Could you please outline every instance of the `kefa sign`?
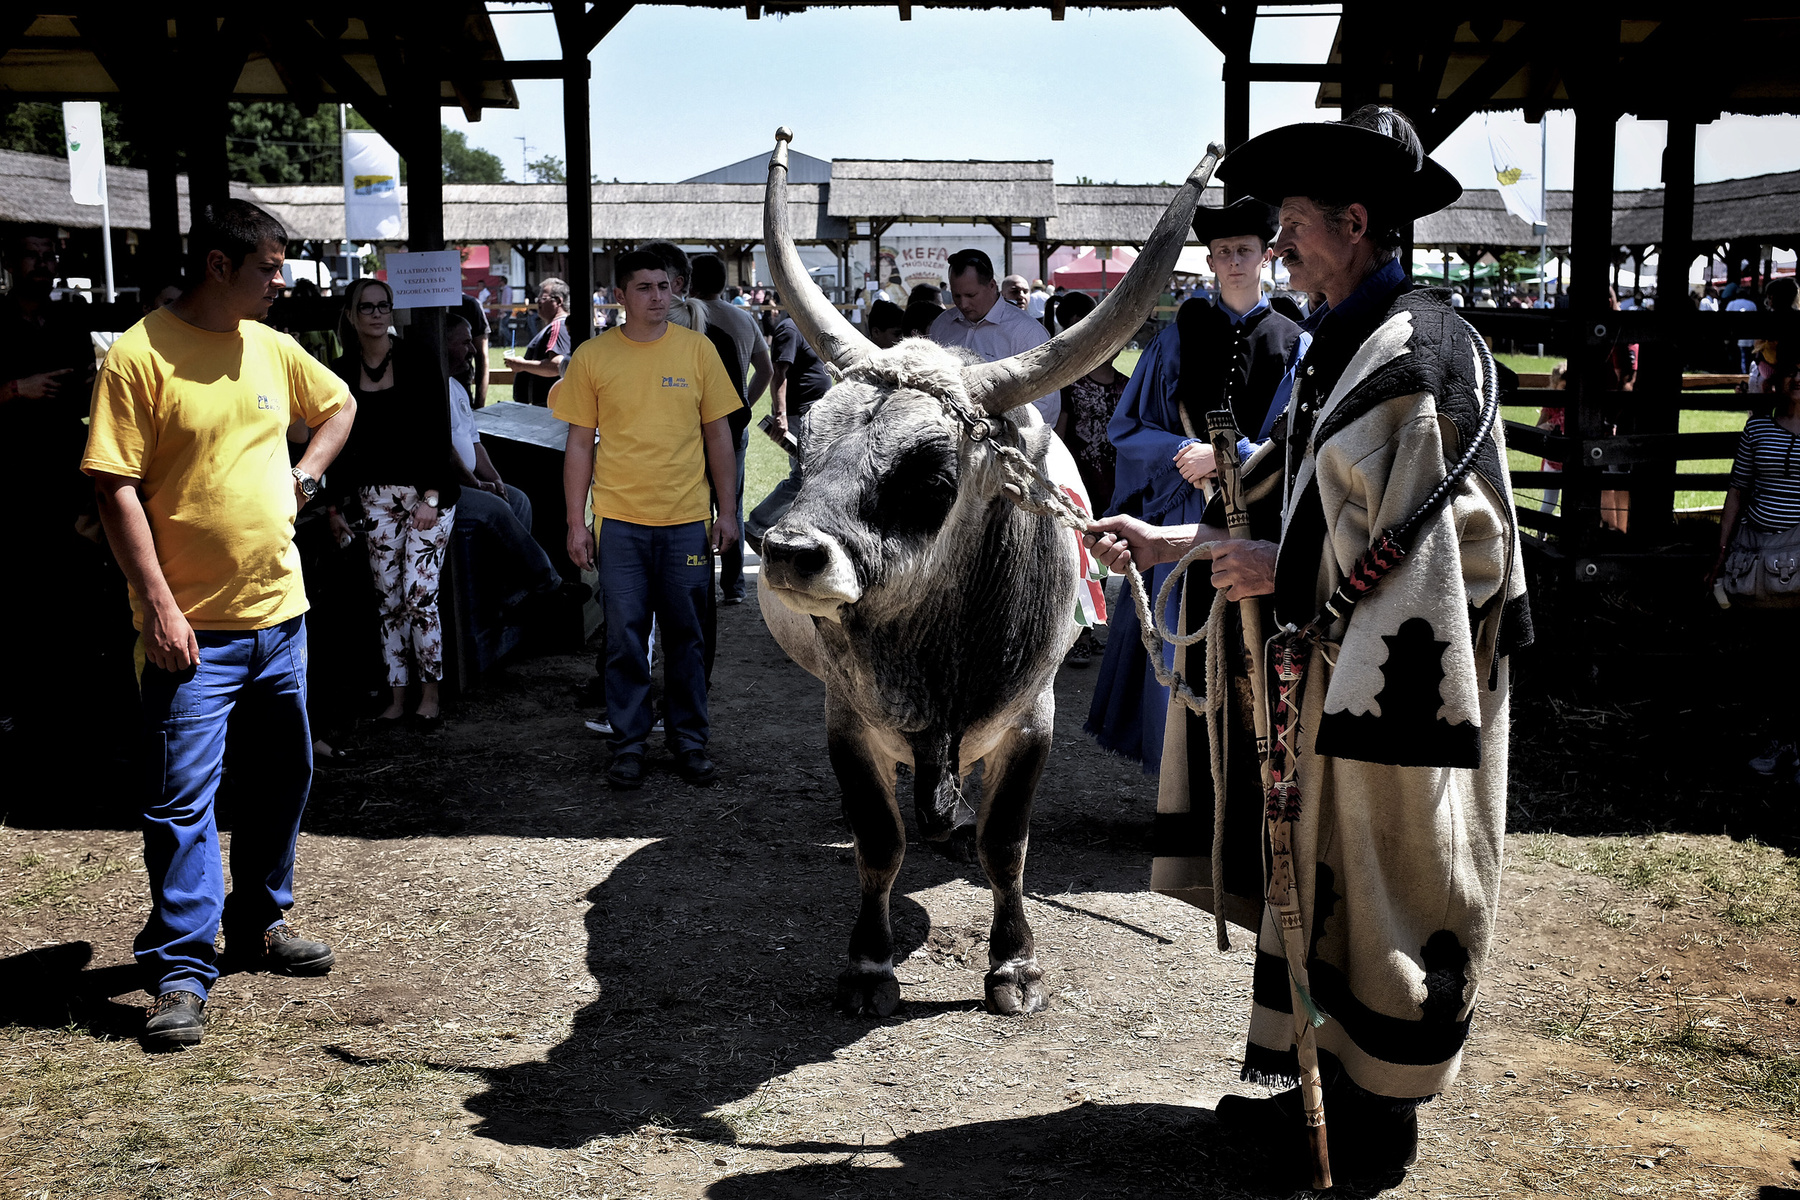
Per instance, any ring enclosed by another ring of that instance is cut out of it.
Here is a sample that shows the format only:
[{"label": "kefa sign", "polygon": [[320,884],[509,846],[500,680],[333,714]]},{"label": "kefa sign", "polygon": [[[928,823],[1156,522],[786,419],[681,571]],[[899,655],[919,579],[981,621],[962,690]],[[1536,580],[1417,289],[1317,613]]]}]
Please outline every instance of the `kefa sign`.
[{"label": "kefa sign", "polygon": [[402,236],[402,217],[399,176],[400,160],[398,152],[374,131],[345,129],[342,134],[346,238],[353,242],[395,240]]}]

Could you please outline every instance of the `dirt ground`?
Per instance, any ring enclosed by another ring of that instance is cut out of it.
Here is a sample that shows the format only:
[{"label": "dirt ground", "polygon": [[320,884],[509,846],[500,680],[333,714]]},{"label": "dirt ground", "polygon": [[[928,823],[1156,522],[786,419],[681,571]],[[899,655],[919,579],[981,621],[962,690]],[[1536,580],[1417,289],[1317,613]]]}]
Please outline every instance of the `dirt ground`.
[{"label": "dirt ground", "polygon": [[[579,698],[592,658],[547,656],[514,666],[458,706],[442,734],[367,736],[356,764],[322,769],[300,847],[295,924],[336,944],[339,966],[324,980],[228,975],[216,989],[205,1043],[184,1053],[146,1056],[130,946],[147,908],[139,842],[121,813],[83,792],[15,794],[0,839],[0,898],[11,956],[0,960],[0,1196],[704,1197],[1260,1197],[1292,1194],[1278,1169],[1222,1134],[1211,1109],[1236,1084],[1251,982],[1247,939],[1221,955],[1207,914],[1145,891],[1154,786],[1132,765],[1100,753],[1080,731],[1094,672],[1061,673],[1055,751],[1038,799],[1028,871],[1029,907],[1053,1000],[1043,1015],[1007,1020],[980,1011],[990,899],[977,871],[913,845],[893,901],[904,1003],[891,1020],[846,1019],[831,1009],[832,988],[855,907],[855,868],[823,742],[821,689],[773,645],[753,605],[724,609],[712,704],[719,785],[689,789],[661,762],[643,792],[614,795],[599,782],[605,755]],[[1598,753],[1577,734],[1607,735],[1608,713],[1525,700],[1515,758],[1521,816],[1509,841],[1498,972],[1485,989],[1460,1085],[1422,1111],[1421,1161],[1396,1195],[1800,1197],[1799,920],[1789,853],[1706,829],[1614,838],[1547,832],[1539,814]],[[1769,811],[1797,796],[1766,788],[1750,800]]]}]

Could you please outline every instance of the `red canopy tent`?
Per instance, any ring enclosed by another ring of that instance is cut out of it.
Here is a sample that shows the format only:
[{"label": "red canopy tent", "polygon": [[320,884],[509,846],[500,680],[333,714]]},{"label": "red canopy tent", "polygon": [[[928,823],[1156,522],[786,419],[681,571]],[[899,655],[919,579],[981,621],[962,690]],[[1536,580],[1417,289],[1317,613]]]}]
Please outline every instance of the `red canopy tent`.
[{"label": "red canopy tent", "polygon": [[1112,249],[1112,258],[1102,259],[1092,250],[1052,273],[1053,285],[1079,291],[1104,291],[1117,287],[1137,256],[1135,251],[1122,247]]}]

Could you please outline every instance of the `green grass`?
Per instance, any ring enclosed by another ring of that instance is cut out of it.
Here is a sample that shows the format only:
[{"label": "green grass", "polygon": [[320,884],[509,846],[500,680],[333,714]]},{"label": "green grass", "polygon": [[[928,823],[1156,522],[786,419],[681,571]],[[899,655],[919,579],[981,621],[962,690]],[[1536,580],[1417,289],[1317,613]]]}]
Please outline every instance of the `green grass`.
[{"label": "green grass", "polygon": [[[1738,411],[1682,410],[1678,429],[1682,432],[1735,432],[1742,429],[1748,410]],[[1716,508],[1724,502],[1724,492],[1688,489],[1675,492],[1675,509]],[[1496,360],[1520,373],[1548,372],[1560,359],[1518,354],[1496,354]],[[1684,460],[1677,464],[1677,474],[1704,474],[1727,473],[1731,468],[1731,459]],[[1509,453],[1509,465],[1514,471],[1540,471],[1542,460],[1537,456],[1512,449]],[[1535,406],[1508,406],[1503,411],[1504,419],[1536,425],[1539,413]],[[1517,500],[1536,507],[1544,495],[1540,489],[1528,488],[1517,492]]]},{"label": "green grass", "polygon": [[1616,880],[1650,897],[1660,907],[1671,909],[1692,904],[1708,906],[1725,921],[1741,929],[1800,929],[1800,861],[1752,839],[1739,842],[1728,838],[1661,834],[1646,838],[1573,839],[1541,834],[1526,841],[1525,857]]},{"label": "green grass", "polygon": [[1553,356],[1541,356],[1511,353],[1495,353],[1496,361],[1521,374],[1550,372],[1561,359]]},{"label": "green grass", "polygon": [[1543,1021],[1543,1029],[1550,1037],[1599,1047],[1620,1064],[1638,1064],[1676,1075],[1682,1094],[1705,1093],[1730,1106],[1773,1111],[1789,1115],[1800,1113],[1800,1061],[1763,1043],[1727,1032],[1720,1018],[1684,1015],[1678,1002],[1674,1020],[1617,1021],[1618,1013],[1597,1020],[1591,996],[1574,1018],[1554,1017]]}]

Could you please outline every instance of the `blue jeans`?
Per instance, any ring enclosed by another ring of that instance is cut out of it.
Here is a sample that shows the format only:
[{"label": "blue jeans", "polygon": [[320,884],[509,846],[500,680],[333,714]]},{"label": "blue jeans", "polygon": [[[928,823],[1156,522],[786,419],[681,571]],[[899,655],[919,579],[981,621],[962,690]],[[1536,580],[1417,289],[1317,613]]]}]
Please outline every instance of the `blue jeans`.
[{"label": "blue jeans", "polygon": [[609,518],[599,522],[599,567],[605,617],[606,654],[604,684],[614,752],[642,754],[655,717],[650,701],[649,637],[654,617],[663,649],[667,745],[674,751],[706,748],[709,737],[704,624],[713,579],[706,521],[671,526],[646,526]]},{"label": "blue jeans", "polygon": [[720,555],[720,591],[725,598],[741,598],[746,594],[743,576],[744,554],[744,490],[749,428],[747,426],[736,435],[735,447],[736,463],[736,514],[739,533],[735,543],[724,548]]},{"label": "blue jeans", "polygon": [[[312,777],[312,739],[306,712],[307,644],[304,616],[258,631],[195,631],[201,660],[179,675],[145,662],[139,681],[147,773],[143,817],[146,864],[154,910],[133,948],[151,994],[187,989],[204,998],[218,977],[214,943],[222,925],[228,942],[261,948],[261,933],[281,922],[291,905],[296,840]],[[225,762],[234,709],[238,715],[229,740],[235,793],[241,796],[231,846],[231,894],[226,896],[214,805]]]},{"label": "blue jeans", "polygon": [[493,592],[509,603],[516,602],[527,594],[553,591],[564,582],[546,552],[531,534],[532,514],[531,501],[520,488],[508,487],[504,498],[465,485],[455,507],[455,535],[478,537],[479,544],[497,546],[501,561],[511,573]]}]

